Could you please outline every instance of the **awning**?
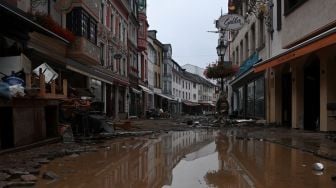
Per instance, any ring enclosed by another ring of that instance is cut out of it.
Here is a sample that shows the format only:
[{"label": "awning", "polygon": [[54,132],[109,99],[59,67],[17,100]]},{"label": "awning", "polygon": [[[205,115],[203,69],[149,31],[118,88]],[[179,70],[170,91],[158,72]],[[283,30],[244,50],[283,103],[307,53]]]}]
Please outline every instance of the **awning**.
[{"label": "awning", "polygon": [[148,88],[144,86],[140,85],[138,86],[144,91],[150,94],[153,94],[153,91],[152,91]]},{"label": "awning", "polygon": [[289,61],[303,56],[320,49],[331,45],[336,44],[336,28],[333,28],[329,30],[300,44],[296,46],[291,48],[285,52],[280,54],[265,61],[257,64],[254,67],[254,72],[260,72],[265,70],[268,68],[276,66]]},{"label": "awning", "polygon": [[237,74],[237,76],[239,76],[250,70],[251,70],[252,67],[260,61],[259,56],[257,52],[256,52],[252,54],[248,59],[244,61],[244,63],[240,66],[239,71]]},{"label": "awning", "polygon": [[171,97],[164,94],[159,93],[155,93],[158,95],[169,100],[173,100],[174,102],[175,99]]},{"label": "awning", "polygon": [[200,104],[194,102],[188,101],[183,101],[184,104],[188,106],[199,106]]},{"label": "awning", "polygon": [[69,59],[67,59],[66,62],[67,63],[66,68],[73,71],[86,76],[102,81],[106,83],[113,84],[113,77],[106,74],[104,74],[93,67],[92,66],[84,65],[73,60]]},{"label": "awning", "polygon": [[216,106],[211,102],[200,102],[199,104],[201,105],[210,106]]}]

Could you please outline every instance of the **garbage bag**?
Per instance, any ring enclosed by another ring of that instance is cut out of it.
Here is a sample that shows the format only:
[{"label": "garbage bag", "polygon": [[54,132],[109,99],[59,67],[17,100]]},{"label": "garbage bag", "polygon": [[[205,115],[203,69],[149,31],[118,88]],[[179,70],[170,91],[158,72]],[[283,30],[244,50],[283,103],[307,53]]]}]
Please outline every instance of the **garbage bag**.
[{"label": "garbage bag", "polygon": [[1,82],[0,83],[0,97],[3,98],[9,99],[11,97],[10,92],[9,85],[7,83]]}]

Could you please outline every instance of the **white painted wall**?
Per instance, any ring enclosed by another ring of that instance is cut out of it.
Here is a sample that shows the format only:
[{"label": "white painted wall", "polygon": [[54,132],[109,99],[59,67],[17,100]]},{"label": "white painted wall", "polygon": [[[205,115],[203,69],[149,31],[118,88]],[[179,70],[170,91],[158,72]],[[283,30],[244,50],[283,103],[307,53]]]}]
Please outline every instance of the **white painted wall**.
[{"label": "white painted wall", "polygon": [[336,20],[336,16],[335,12],[336,8],[336,0],[308,0],[303,4],[288,15],[283,17],[282,45],[286,45],[294,41],[298,40],[302,37]]}]

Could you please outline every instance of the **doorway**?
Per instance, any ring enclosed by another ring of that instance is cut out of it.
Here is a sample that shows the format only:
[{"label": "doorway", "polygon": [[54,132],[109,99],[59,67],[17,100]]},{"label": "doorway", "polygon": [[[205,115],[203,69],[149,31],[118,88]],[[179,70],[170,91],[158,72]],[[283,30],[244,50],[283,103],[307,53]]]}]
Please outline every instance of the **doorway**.
[{"label": "doorway", "polygon": [[14,132],[12,115],[13,115],[11,107],[1,107],[0,110],[0,115],[1,113],[0,120],[0,150],[2,149],[6,149],[14,147]]},{"label": "doorway", "polygon": [[304,129],[307,130],[319,130],[320,116],[320,62],[318,57],[313,55],[309,62],[307,62],[304,66]]},{"label": "doorway", "polygon": [[282,74],[282,124],[287,127],[291,127],[292,119],[292,75],[290,71],[289,73],[289,65],[285,67]]},{"label": "doorway", "polygon": [[108,84],[106,86],[106,114],[108,117],[112,117],[114,115],[113,113],[114,103],[113,99],[114,101],[112,90],[112,86]]}]

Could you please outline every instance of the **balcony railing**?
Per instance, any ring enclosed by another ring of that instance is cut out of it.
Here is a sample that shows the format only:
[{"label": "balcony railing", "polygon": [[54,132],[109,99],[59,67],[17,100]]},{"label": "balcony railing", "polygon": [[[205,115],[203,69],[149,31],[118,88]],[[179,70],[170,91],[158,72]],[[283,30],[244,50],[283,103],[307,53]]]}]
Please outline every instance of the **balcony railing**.
[{"label": "balcony railing", "polygon": [[67,56],[76,60],[82,63],[86,64],[90,64],[95,65],[99,64],[100,60],[100,50],[97,46],[86,39],[87,38],[81,37],[77,37],[75,41],[69,48],[67,54]]}]

